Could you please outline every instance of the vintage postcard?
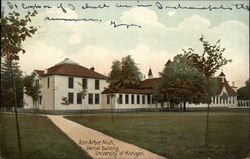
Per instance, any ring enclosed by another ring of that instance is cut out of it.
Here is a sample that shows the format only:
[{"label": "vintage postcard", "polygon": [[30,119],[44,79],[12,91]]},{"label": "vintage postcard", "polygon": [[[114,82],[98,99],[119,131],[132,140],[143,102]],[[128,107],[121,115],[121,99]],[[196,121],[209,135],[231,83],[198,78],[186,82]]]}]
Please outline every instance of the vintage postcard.
[{"label": "vintage postcard", "polygon": [[1,57],[0,158],[62,158],[69,159],[73,158],[114,159],[161,159],[165,158],[174,159],[220,159],[224,158],[237,159],[250,158],[249,114],[250,106],[249,57],[249,0],[191,0],[57,0],[2,0],[1,5]]}]

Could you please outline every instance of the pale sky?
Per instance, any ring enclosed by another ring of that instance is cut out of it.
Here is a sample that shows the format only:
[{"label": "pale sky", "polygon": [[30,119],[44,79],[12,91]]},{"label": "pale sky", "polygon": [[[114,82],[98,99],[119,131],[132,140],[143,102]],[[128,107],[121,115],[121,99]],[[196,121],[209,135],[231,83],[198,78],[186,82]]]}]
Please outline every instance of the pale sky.
[{"label": "pale sky", "polygon": [[[12,9],[25,15],[29,9],[23,9],[24,7],[38,5],[48,5],[52,7],[51,9],[37,9],[38,15],[32,19],[32,25],[39,26],[39,29],[32,39],[27,39],[24,44],[25,54],[20,56],[20,68],[28,74],[35,69],[46,69],[67,58],[67,57],[88,68],[94,66],[97,72],[107,75],[111,69],[112,61],[123,57],[129,55],[134,59],[143,74],[147,74],[149,68],[151,67],[154,77],[158,77],[158,72],[162,71],[168,59],[172,60],[175,55],[183,53],[182,49],[191,47],[195,49],[197,53],[202,53],[202,46],[198,39],[203,35],[213,44],[219,39],[221,40],[221,46],[226,48],[224,56],[234,61],[222,68],[230,85],[234,80],[237,87],[242,86],[249,76],[249,11],[245,9],[236,9],[235,4],[241,4],[248,5],[248,1],[168,1],[159,1],[158,5],[155,1],[94,1],[67,1],[3,1],[1,2],[6,12],[11,11],[10,4],[17,5],[18,9]],[[209,5],[216,7],[224,6],[233,8],[232,10],[224,9],[208,11],[210,10],[171,9],[158,9],[159,3],[163,6],[180,6],[208,7]],[[102,22],[70,21],[45,21],[45,17],[74,19],[89,18],[98,19]],[[109,22],[114,21],[118,24],[135,24],[142,27],[131,27],[127,28],[123,26],[115,28]],[[104,3],[110,7],[100,9],[82,9],[82,6],[86,6],[86,3],[91,6],[103,5]],[[133,6],[128,8],[116,8],[120,4]],[[66,10],[66,14],[57,6],[61,3]],[[145,5],[153,5],[148,7],[137,7],[142,4]],[[76,8],[72,11],[72,4]],[[219,70],[216,75],[220,74]]]}]

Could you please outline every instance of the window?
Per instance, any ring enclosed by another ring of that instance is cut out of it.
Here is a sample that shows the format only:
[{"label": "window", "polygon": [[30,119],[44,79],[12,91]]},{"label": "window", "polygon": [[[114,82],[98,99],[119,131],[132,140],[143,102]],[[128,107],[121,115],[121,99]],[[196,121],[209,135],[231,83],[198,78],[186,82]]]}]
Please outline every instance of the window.
[{"label": "window", "polygon": [[99,80],[95,80],[95,89],[98,90],[99,90],[100,84]]},{"label": "window", "polygon": [[50,77],[48,77],[47,80],[47,88],[50,88]]},{"label": "window", "polygon": [[119,97],[119,104],[122,104],[123,102],[122,98],[122,94],[120,94]]},{"label": "window", "polygon": [[125,104],[129,104],[129,95],[125,95]]},{"label": "window", "polygon": [[77,104],[82,104],[82,94],[81,93],[77,93]]},{"label": "window", "polygon": [[74,86],[74,81],[73,77],[69,77],[68,80],[68,88],[73,88]]},{"label": "window", "polygon": [[39,79],[36,79],[35,82],[35,86],[38,87],[39,85]]},{"label": "window", "polygon": [[42,96],[39,96],[39,104],[42,104]]},{"label": "window", "polygon": [[88,101],[89,104],[93,104],[93,94],[89,94],[88,98],[89,96]]},{"label": "window", "polygon": [[74,101],[73,97],[73,93],[68,93],[68,98],[69,104],[73,104],[73,99]]},{"label": "window", "polygon": [[107,95],[107,104],[110,104],[110,95]]},{"label": "window", "polygon": [[134,104],[134,95],[131,95],[131,104]]},{"label": "window", "polygon": [[142,104],[145,104],[145,95],[143,95],[142,98]]},{"label": "window", "polygon": [[137,104],[140,104],[140,95],[137,95]]},{"label": "window", "polygon": [[99,100],[100,96],[99,94],[95,94],[95,104],[99,104]]},{"label": "window", "polygon": [[151,99],[150,95],[147,95],[147,100],[148,104],[151,104]]},{"label": "window", "polygon": [[82,79],[82,87],[83,89],[87,89],[87,79]]}]

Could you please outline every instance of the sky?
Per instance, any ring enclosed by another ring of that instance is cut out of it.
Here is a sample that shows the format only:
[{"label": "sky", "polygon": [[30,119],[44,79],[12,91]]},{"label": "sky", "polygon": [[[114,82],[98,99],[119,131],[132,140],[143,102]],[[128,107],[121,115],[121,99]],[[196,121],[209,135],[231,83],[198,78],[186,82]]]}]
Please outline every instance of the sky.
[{"label": "sky", "polygon": [[[220,39],[222,47],[227,48],[223,56],[233,61],[222,68],[229,83],[235,82],[236,86],[241,87],[249,77],[249,11],[246,9],[237,9],[235,4],[243,4],[244,7],[248,5],[248,1],[141,1],[53,1],[5,1],[1,1],[5,13],[12,11],[17,11],[23,15],[32,10],[31,7],[35,5],[41,5],[42,8],[36,8],[38,15],[33,18],[31,25],[39,27],[37,32],[33,37],[26,40],[23,44],[23,46],[27,53],[20,55],[20,68],[29,75],[34,69],[39,69],[43,70],[53,66],[66,58],[69,58],[83,66],[89,68],[94,66],[96,71],[107,76],[111,69],[112,61],[118,60],[130,54],[143,74],[147,75],[149,68],[151,68],[154,77],[158,77],[168,59],[172,60],[175,55],[183,53],[182,49],[194,48],[195,52],[201,54],[203,51],[202,44],[198,39],[203,35],[212,44]],[[189,7],[219,7],[230,8],[233,10],[225,9],[208,10],[190,9],[181,9],[165,8],[166,6],[175,7],[179,5]],[[45,17],[67,19],[97,19],[100,21],[79,21],[45,20]],[[115,27],[111,25],[111,21],[120,24],[135,25],[129,27],[123,26]],[[86,5],[91,6],[105,5],[110,7],[98,8],[84,8]],[[116,5],[128,5],[132,7],[116,7]],[[151,5],[147,7],[141,7],[138,5]],[[59,6],[62,5],[65,10],[65,13]],[[221,71],[220,69],[215,75],[217,76]],[[46,5],[52,8],[43,8]]]}]

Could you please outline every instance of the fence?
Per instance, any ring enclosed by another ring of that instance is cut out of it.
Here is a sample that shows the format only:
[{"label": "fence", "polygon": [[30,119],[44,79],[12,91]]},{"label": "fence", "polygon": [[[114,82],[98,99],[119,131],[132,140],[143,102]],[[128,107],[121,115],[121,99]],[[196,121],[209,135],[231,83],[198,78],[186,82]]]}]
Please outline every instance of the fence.
[{"label": "fence", "polygon": [[250,100],[238,100],[238,104],[237,107],[240,108],[250,108]]}]

